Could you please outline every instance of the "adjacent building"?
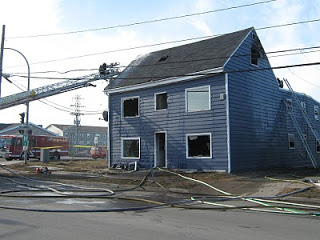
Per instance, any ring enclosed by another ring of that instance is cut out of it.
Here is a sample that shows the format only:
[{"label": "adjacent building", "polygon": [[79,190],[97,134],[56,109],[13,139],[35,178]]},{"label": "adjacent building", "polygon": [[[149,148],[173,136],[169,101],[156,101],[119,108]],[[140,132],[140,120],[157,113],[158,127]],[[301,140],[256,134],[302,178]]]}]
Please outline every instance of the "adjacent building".
[{"label": "adjacent building", "polygon": [[[78,133],[78,144],[80,145],[84,145],[93,146],[95,143],[95,139],[97,140],[97,144],[100,145],[106,146],[107,144],[108,127],[90,126],[79,126]],[[69,145],[73,145],[77,144],[77,131],[76,126],[72,125],[55,124],[51,124],[45,128],[61,136],[64,136],[69,138]]]},{"label": "adjacent building", "polygon": [[[227,172],[278,167],[299,167],[320,166],[320,147],[318,142],[302,116],[300,109],[304,110],[315,130],[320,132],[319,115],[319,103],[307,95],[295,93],[299,101],[296,101],[292,92],[282,88],[282,82],[275,77],[263,47],[254,28],[250,28],[205,40],[146,54],[135,59],[116,79],[111,81],[105,91],[109,98],[109,166],[137,161],[141,167],[147,168],[156,166],[179,169],[227,171]],[[315,163],[311,161],[310,154],[313,156]]]},{"label": "adjacent building", "polygon": [[[25,125],[20,123],[14,123],[12,124],[0,124],[0,135],[19,135],[21,134],[21,130],[24,130]],[[42,127],[42,126],[31,123],[29,123],[29,130],[31,130],[33,135],[38,135],[53,136],[57,136],[59,135],[55,133]]]}]

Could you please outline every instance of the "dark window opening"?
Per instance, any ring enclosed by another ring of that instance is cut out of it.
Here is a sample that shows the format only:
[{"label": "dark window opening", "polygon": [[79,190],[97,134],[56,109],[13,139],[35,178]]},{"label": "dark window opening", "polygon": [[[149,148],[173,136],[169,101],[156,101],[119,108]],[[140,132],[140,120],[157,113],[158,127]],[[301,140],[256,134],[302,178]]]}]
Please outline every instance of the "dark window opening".
[{"label": "dark window opening", "polygon": [[139,139],[133,139],[129,140],[123,140],[123,152],[122,154],[124,158],[139,158],[140,152]]},{"label": "dark window opening", "polygon": [[257,48],[253,47],[251,49],[251,64],[256,65],[258,65],[258,61],[260,57],[261,57],[259,52]]},{"label": "dark window opening", "polygon": [[156,110],[160,110],[167,109],[167,93],[160,93],[162,94],[157,94],[156,97]]},{"label": "dark window opening", "polygon": [[318,106],[314,106],[314,114],[315,120],[319,120],[319,107]]},{"label": "dark window opening", "polygon": [[197,136],[188,136],[188,157],[209,157],[211,156],[211,152],[210,145],[211,147],[210,140],[210,135],[201,135]]},{"label": "dark window opening", "polygon": [[320,142],[318,141],[316,141],[316,149],[317,153],[320,153]]},{"label": "dark window opening", "polygon": [[166,56],[162,56],[158,61],[158,62],[162,62],[167,60],[169,57],[167,54]]},{"label": "dark window opening", "polygon": [[294,149],[295,147],[295,145],[294,134],[288,134],[289,145],[289,149]]},{"label": "dark window opening", "polygon": [[127,99],[123,101],[123,111],[124,117],[134,117],[139,115],[138,106],[138,98],[133,98],[131,99]]}]

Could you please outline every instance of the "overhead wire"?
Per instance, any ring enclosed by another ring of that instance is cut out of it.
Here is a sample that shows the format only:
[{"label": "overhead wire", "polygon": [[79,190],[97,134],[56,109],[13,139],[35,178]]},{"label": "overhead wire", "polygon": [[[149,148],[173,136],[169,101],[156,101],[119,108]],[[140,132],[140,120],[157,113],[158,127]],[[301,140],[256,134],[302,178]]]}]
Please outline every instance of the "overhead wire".
[{"label": "overhead wire", "polygon": [[301,77],[296,74],[289,68],[286,69],[291,73],[291,74],[305,82],[313,86],[320,88],[320,85],[317,85]]},{"label": "overhead wire", "polygon": [[[194,62],[204,61],[208,61],[218,59],[227,59],[231,57],[229,56],[224,56],[220,57],[215,57],[205,58],[193,59],[178,61],[172,61],[153,64],[150,64],[130,65],[125,66],[123,65],[118,68],[124,68],[129,66],[133,68],[137,68],[155,66],[170,64],[180,64]],[[311,46],[313,47],[296,48],[283,50],[273,51],[265,53],[266,55],[271,54],[282,53],[286,52],[301,51],[298,53],[293,53],[289,55],[294,55],[301,54],[302,50],[318,49],[314,51],[319,51],[320,46]],[[63,78],[59,77],[55,77],[37,76],[33,76],[30,78],[37,79],[60,80],[71,80],[84,79],[82,78],[74,78],[72,79],[64,77]],[[26,75],[21,75],[17,73],[13,73],[12,76],[14,76],[22,78],[28,78],[28,76]],[[241,54],[232,56],[233,57],[240,57],[249,56],[252,54]],[[282,56],[287,56],[285,55],[275,55],[267,57],[270,58]],[[51,71],[46,71],[49,72]]]},{"label": "overhead wire", "polygon": [[8,37],[5,39],[20,39],[31,38],[46,37],[63,35],[67,35],[86,32],[99,31],[117,28],[129,27],[134,26],[145,24],[155,23],[165,21],[179,19],[189,17],[202,15],[212,13],[226,11],[241,8],[253,6],[277,1],[278,0],[269,0],[265,1],[255,2],[253,3],[235,6],[224,8],[212,10],[201,12],[194,13],[177,16],[161,18],[152,20],[149,20],[131,23],[125,24],[120,24],[112,26],[98,28],[94,28],[81,30],[65,32],[57,33],[38,34],[36,35],[22,36]]},{"label": "overhead wire", "polygon": [[[200,37],[195,37],[186,39],[170,41],[160,43],[144,45],[126,48],[111,50],[102,52],[94,53],[87,54],[63,58],[50,60],[31,63],[29,64],[31,65],[42,64],[56,62],[81,58],[94,56],[112,53],[132,50],[151,47],[169,44],[178,43],[189,41],[199,40],[204,39],[215,37],[223,35],[228,33],[224,33],[220,34],[217,34],[208,36]],[[320,21],[320,19],[312,19],[314,20],[299,21],[285,24],[281,24],[263,27],[257,28],[254,29],[257,31],[275,28],[290,26],[301,24],[311,23],[318,22]],[[18,66],[11,66],[5,68],[9,68],[20,67],[20,65]]]}]

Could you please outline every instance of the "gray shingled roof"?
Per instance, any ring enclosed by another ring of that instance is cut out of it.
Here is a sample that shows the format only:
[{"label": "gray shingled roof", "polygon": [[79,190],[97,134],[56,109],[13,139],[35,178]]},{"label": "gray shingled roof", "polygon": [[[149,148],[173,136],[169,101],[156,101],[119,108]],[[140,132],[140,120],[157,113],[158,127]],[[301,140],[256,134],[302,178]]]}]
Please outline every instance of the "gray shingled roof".
[{"label": "gray shingled roof", "polygon": [[184,45],[149,53],[139,57],[130,63],[128,67],[119,75],[117,79],[111,81],[106,90],[161,80],[169,77],[180,76],[201,71],[223,67],[225,63],[247,35],[253,28],[249,28],[243,30],[196,42]]}]

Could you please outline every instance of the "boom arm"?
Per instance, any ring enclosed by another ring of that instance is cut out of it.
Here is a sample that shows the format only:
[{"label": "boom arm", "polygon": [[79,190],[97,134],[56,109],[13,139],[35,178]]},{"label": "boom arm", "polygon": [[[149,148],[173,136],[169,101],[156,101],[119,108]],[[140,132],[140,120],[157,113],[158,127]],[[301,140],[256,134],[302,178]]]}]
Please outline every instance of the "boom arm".
[{"label": "boom arm", "polygon": [[95,81],[103,79],[109,79],[114,77],[119,74],[119,69],[115,66],[118,64],[112,64],[106,67],[102,72],[100,68],[100,74],[94,76],[90,78],[82,79],[72,79],[65,81],[45,86],[33,89],[29,91],[26,91],[8,96],[0,98],[0,110],[8,108],[14,106],[22,104],[36,100],[47,97],[70,91],[84,87],[89,86],[89,83]]}]

